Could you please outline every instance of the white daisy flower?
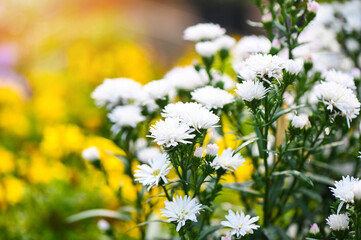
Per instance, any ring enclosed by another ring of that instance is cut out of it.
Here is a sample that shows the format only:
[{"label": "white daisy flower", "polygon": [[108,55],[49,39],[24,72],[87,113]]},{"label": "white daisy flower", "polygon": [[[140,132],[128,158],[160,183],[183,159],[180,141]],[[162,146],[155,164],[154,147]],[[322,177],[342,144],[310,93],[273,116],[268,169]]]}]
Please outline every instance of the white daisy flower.
[{"label": "white daisy flower", "polygon": [[136,100],[140,98],[141,88],[141,84],[131,79],[123,78],[117,78],[115,79],[105,79],[103,83],[100,85],[92,92],[91,96],[95,101],[96,105],[100,107],[107,105],[108,108],[112,108],[118,104],[127,104],[131,100]]},{"label": "white daisy flower", "polygon": [[231,148],[227,148],[229,149],[224,150],[221,156],[217,155],[216,157],[211,164],[212,168],[213,167],[217,170],[220,168],[231,171],[235,170],[240,166],[241,166],[244,161],[245,163],[245,159],[238,153],[234,154],[234,153]]},{"label": "white daisy flower", "polygon": [[184,40],[195,41],[208,40],[212,40],[217,38],[225,34],[226,30],[225,29],[220,27],[220,25],[211,23],[201,23],[196,25],[188,27],[184,32],[183,37]]},{"label": "white daisy flower", "polygon": [[217,156],[219,147],[218,146],[217,144],[209,144],[208,143],[207,148],[205,151],[206,154],[212,156]]},{"label": "white daisy flower", "polygon": [[315,90],[316,94],[323,102],[327,107],[328,110],[333,111],[335,108],[340,111],[340,114],[346,118],[348,126],[350,126],[350,122],[359,115],[360,109],[360,103],[352,90],[345,87],[337,83],[333,82],[322,82],[321,84],[317,85]]},{"label": "white daisy flower", "polygon": [[290,73],[292,74],[296,74],[300,73],[303,67],[303,61],[301,59],[295,60],[290,60],[290,59],[285,61],[285,70]]},{"label": "white daisy flower", "polygon": [[178,67],[174,68],[165,75],[164,78],[165,79],[169,80],[173,87],[178,89],[191,90],[205,85],[209,82],[209,78],[205,72],[197,72],[194,68],[193,66],[188,66],[186,67]]},{"label": "white daisy flower", "polygon": [[196,147],[194,154],[194,157],[201,158],[203,157],[203,151],[202,147]]},{"label": "white daisy flower", "polygon": [[285,67],[285,61],[277,56],[266,54],[256,54],[252,55],[244,61],[235,64],[234,67],[237,73],[245,80],[253,80],[257,77],[264,79],[266,77],[270,78],[274,77],[278,80],[282,75],[282,71]]},{"label": "white daisy flower", "polygon": [[309,118],[308,120],[308,115],[304,114],[303,114],[296,116],[296,115],[293,117],[292,122],[293,123],[291,123],[293,127],[297,128],[302,129],[306,127],[309,127],[310,125]]},{"label": "white daisy flower", "polygon": [[229,210],[229,214],[224,217],[228,220],[226,221],[222,221],[221,224],[222,226],[233,228],[232,232],[231,230],[231,235],[236,235],[237,238],[244,236],[249,233],[253,235],[253,230],[257,230],[260,226],[259,226],[255,224],[254,223],[259,220],[259,216],[250,218],[252,217],[249,215],[245,215],[242,211],[240,215],[238,211],[235,213],[231,210]]},{"label": "white daisy flower", "polygon": [[334,82],[339,84],[347,88],[354,89],[356,89],[354,78],[350,75],[346,73],[340,72],[342,71],[337,71],[333,69],[325,72],[323,74],[325,77],[325,81],[330,82]]},{"label": "white daisy flower", "polygon": [[349,217],[345,214],[332,214],[326,219],[327,223],[330,227],[332,230],[337,231],[341,231],[345,230],[349,228]]},{"label": "white daisy flower", "polygon": [[100,154],[98,148],[94,146],[88,148],[83,150],[82,153],[82,157],[86,160],[91,161],[89,162],[95,161],[100,159]]},{"label": "white daisy flower", "polygon": [[147,118],[141,114],[141,110],[142,111],[140,107],[135,105],[126,105],[124,106],[119,106],[115,108],[114,108],[112,112],[108,114],[108,117],[114,124],[111,129],[111,130],[115,135],[119,132],[122,127],[130,127],[135,128],[138,123],[143,121]]},{"label": "white daisy flower", "polygon": [[175,196],[172,201],[165,200],[165,208],[161,209],[162,217],[166,217],[168,222],[176,222],[178,223],[175,231],[179,231],[185,224],[187,220],[194,221],[192,222],[197,222],[196,214],[199,214],[202,208],[202,204],[197,203],[195,198],[191,199],[188,195],[183,198],[179,196]]},{"label": "white daisy flower", "polygon": [[195,130],[192,129],[186,124],[175,118],[167,118],[164,120],[160,120],[154,125],[150,129],[151,135],[147,136],[155,139],[154,140],[158,145],[168,147],[172,147],[176,146],[180,143],[188,144],[192,142],[187,140],[192,139],[196,136],[194,134],[190,134]]},{"label": "white daisy flower", "polygon": [[238,42],[235,47],[234,54],[236,59],[239,60],[243,60],[247,58],[251,55],[257,53],[269,53],[269,52],[271,48],[271,43],[268,38],[264,37],[266,36],[260,36],[253,35],[249,36],[245,36],[241,38]]},{"label": "white daisy flower", "polygon": [[236,84],[236,88],[235,92],[245,101],[251,102],[253,99],[259,100],[265,97],[265,96],[269,91],[269,89],[265,88],[262,83],[257,80],[248,80],[241,83]]},{"label": "white daisy flower", "polygon": [[181,102],[178,102],[174,104],[168,104],[164,109],[162,113],[163,118],[164,117],[179,118],[183,122],[187,124],[197,130],[202,129],[208,129],[214,127],[219,122],[219,117],[211,112],[200,104],[196,103],[189,102],[185,103]]},{"label": "white daisy flower", "polygon": [[147,93],[148,97],[154,100],[163,98],[167,95],[168,95],[172,87],[172,85],[168,79],[162,79],[160,80],[156,80],[152,81],[147,84],[143,86],[143,90]]},{"label": "white daisy flower", "polygon": [[346,203],[353,203],[354,201],[354,194],[352,190],[353,184],[361,181],[357,178],[356,178],[348,176],[344,177],[343,175],[342,180],[338,181],[335,181],[335,187],[330,187],[331,191],[335,197]]},{"label": "white daisy flower", "polygon": [[232,48],[235,45],[236,41],[234,38],[227,35],[224,35],[214,40],[214,43],[218,46],[216,47],[220,50],[225,49],[223,50],[228,50]]},{"label": "white daisy flower", "polygon": [[135,180],[141,183],[145,186],[148,186],[148,191],[153,187],[158,185],[161,180],[163,180],[164,184],[168,182],[166,176],[168,174],[172,167],[171,163],[168,159],[166,154],[161,154],[156,157],[152,159],[149,162],[149,166],[148,164],[138,165],[139,169],[135,170]]},{"label": "white daisy flower", "polygon": [[218,45],[213,41],[206,41],[204,42],[200,42],[196,43],[195,48],[196,52],[201,56],[207,58],[209,58],[213,56],[217,53],[219,49],[218,50]]},{"label": "white daisy flower", "polygon": [[158,147],[148,147],[140,150],[139,151],[137,154],[138,159],[142,162],[145,163],[149,163],[149,161],[157,156],[162,153]]},{"label": "white daisy flower", "polygon": [[203,105],[207,108],[211,109],[214,108],[214,109],[221,108],[225,105],[230,103],[234,101],[234,96],[226,91],[218,88],[215,88],[211,86],[207,86],[205,87],[196,89],[196,90],[191,93],[192,97],[192,99]]}]

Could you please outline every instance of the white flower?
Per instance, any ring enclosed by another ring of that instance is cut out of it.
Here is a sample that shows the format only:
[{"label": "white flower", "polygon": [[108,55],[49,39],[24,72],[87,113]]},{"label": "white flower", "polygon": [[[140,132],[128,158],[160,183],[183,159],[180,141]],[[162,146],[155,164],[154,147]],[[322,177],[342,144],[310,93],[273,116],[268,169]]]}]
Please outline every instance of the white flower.
[{"label": "white flower", "polygon": [[344,230],[349,228],[349,217],[345,214],[332,214],[326,219],[327,223],[330,227],[332,230],[337,231]]},{"label": "white flower", "polygon": [[327,107],[328,110],[333,111],[335,107],[339,111],[341,115],[346,117],[347,123],[349,127],[352,119],[356,118],[359,113],[360,109],[360,103],[352,90],[345,87],[337,83],[333,82],[322,82],[321,84],[316,86],[316,94],[323,102]]},{"label": "white flower", "polygon": [[354,89],[356,89],[354,78],[350,75],[346,73],[340,72],[342,71],[337,71],[333,69],[334,70],[330,70],[323,73],[325,76],[325,80],[328,82],[334,82],[339,84],[347,88]]},{"label": "white flower", "polygon": [[194,154],[194,156],[198,158],[202,158],[203,156],[203,151],[202,147],[196,147]]},{"label": "white flower", "polygon": [[200,42],[196,43],[195,48],[196,52],[201,56],[204,57],[209,58],[213,56],[217,53],[219,49],[218,50],[218,45],[213,41],[207,41],[203,42]]},{"label": "white flower", "polygon": [[244,61],[235,64],[234,67],[237,73],[245,80],[253,80],[257,77],[261,78],[266,81],[269,81],[263,78],[267,77],[270,78],[274,77],[278,81],[282,74],[282,71],[285,67],[285,61],[277,56],[266,54],[256,54],[252,55]]},{"label": "white flower", "polygon": [[232,48],[235,45],[236,41],[235,39],[227,35],[225,35],[220,37],[215,40],[214,41],[217,46],[218,49],[221,50],[223,49],[228,50]]},{"label": "white flower", "polygon": [[315,223],[313,224],[312,224],[310,229],[309,232],[310,234],[314,234],[314,235],[319,233],[320,231],[320,230],[317,224]]},{"label": "white flower", "polygon": [[352,191],[354,195],[354,199],[360,201],[361,199],[361,180],[358,181],[353,183],[351,187],[351,191]]},{"label": "white flower", "polygon": [[256,80],[249,80],[242,82],[243,83],[236,84],[236,88],[235,92],[244,100],[250,102],[255,99],[258,100],[264,98],[267,93],[268,93],[269,89],[265,88],[262,83]]},{"label": "white flower", "polygon": [[302,71],[303,65],[303,61],[301,60],[287,60],[285,63],[285,70],[290,73],[293,74],[297,74]]},{"label": "white flower", "polygon": [[145,120],[145,115],[144,117],[141,113],[141,109],[139,106],[133,105],[127,105],[123,106],[119,106],[115,108],[112,112],[108,114],[108,117],[114,124],[111,129],[114,134],[118,133],[122,127],[130,127],[135,128],[138,123]]},{"label": "white flower", "polygon": [[185,103],[181,102],[178,102],[174,104],[168,104],[164,109],[162,113],[163,118],[164,117],[179,118],[183,122],[187,124],[197,130],[202,129],[206,129],[214,127],[219,121],[219,117],[211,112],[200,104],[196,103],[189,102]]},{"label": "white flower", "polygon": [[212,108],[217,109],[217,108],[221,108],[225,105],[230,103],[234,101],[234,96],[226,91],[218,88],[215,88],[211,86],[207,86],[205,87],[196,89],[196,90],[191,93],[192,97],[192,99],[205,106],[210,109]]},{"label": "white flower", "polygon": [[171,170],[172,166],[170,162],[167,158],[167,154],[161,154],[156,157],[152,159],[149,162],[149,166],[148,164],[138,165],[139,169],[135,170],[135,175],[134,173],[135,180],[141,183],[145,186],[148,186],[148,191],[153,187],[158,185],[161,180],[165,183],[167,183],[167,179],[166,176],[169,172]]},{"label": "white flower", "polygon": [[151,99],[161,99],[168,95],[172,87],[172,85],[168,79],[160,79],[162,80],[158,80],[152,81],[147,84],[143,86],[143,89]]},{"label": "white flower", "polygon": [[212,40],[221,36],[225,34],[226,30],[222,28],[217,24],[209,23],[201,23],[196,25],[188,27],[184,32],[183,37],[183,39],[191,41]]},{"label": "white flower", "polygon": [[298,116],[295,115],[292,120],[292,126],[296,128],[302,129],[306,127],[309,127],[310,125],[309,118],[308,120],[308,115],[302,114]]},{"label": "white flower", "polygon": [[98,148],[94,146],[88,148],[83,150],[82,153],[82,157],[87,160],[91,162],[94,161],[99,160],[100,158],[100,154]]},{"label": "white flower", "polygon": [[190,134],[195,130],[190,128],[187,124],[180,122],[180,120],[175,118],[167,118],[164,120],[160,120],[154,125],[150,129],[151,135],[148,137],[154,138],[158,145],[164,145],[165,147],[169,147],[176,146],[180,143],[187,144],[192,142],[188,141],[186,139],[192,139],[196,136],[194,134]]},{"label": "white flower", "polygon": [[315,1],[309,1],[307,4],[307,10],[310,12],[316,13],[320,7],[320,4]]},{"label": "white flower", "polygon": [[100,219],[97,223],[97,225],[100,230],[105,232],[106,231],[110,229],[110,224],[105,220],[104,219]]},{"label": "white flower", "polygon": [[165,75],[164,78],[170,81],[170,82],[175,88],[179,89],[192,90],[198,87],[200,87],[206,85],[209,81],[209,79],[206,73],[196,71],[193,66],[189,66],[185,67],[178,67],[174,68]]},{"label": "white flower", "polygon": [[202,208],[202,204],[197,203],[195,198],[191,199],[188,195],[183,198],[179,196],[174,197],[172,201],[165,200],[165,208],[161,209],[162,217],[166,217],[168,222],[176,222],[178,223],[175,231],[179,231],[182,226],[184,226],[187,220],[190,220],[194,222],[197,222],[196,214],[200,214],[199,213]]},{"label": "white flower", "polygon": [[215,168],[216,170],[220,168],[231,171],[235,170],[240,166],[241,166],[244,161],[245,163],[245,159],[238,153],[234,154],[234,153],[231,148],[227,148],[229,149],[224,150],[221,156],[217,155],[216,157],[211,164],[211,166]]},{"label": "white flower", "polygon": [[158,147],[147,147],[149,148],[144,148],[140,150],[139,151],[137,154],[138,159],[142,162],[144,163],[148,163],[149,161],[157,156],[162,153]]},{"label": "white flower", "polygon": [[351,52],[355,52],[359,50],[360,49],[360,45],[357,40],[354,39],[354,38],[350,38],[346,40],[345,43],[347,50]]},{"label": "white flower", "polygon": [[206,154],[212,156],[217,156],[218,150],[219,148],[217,144],[209,144],[208,143],[207,148],[205,151]]},{"label": "white flower", "polygon": [[258,36],[252,35],[250,36],[245,36],[240,39],[236,45],[234,52],[235,58],[238,60],[243,60],[247,58],[251,55],[257,53],[267,53],[270,51],[271,47],[271,43],[268,38],[267,38],[263,36]]},{"label": "white flower", "polygon": [[232,232],[231,230],[231,235],[236,235],[237,238],[244,236],[249,233],[253,235],[253,230],[256,230],[260,227],[254,223],[259,220],[259,216],[250,218],[252,217],[249,215],[245,215],[242,211],[240,215],[238,211],[235,213],[231,210],[229,210],[229,214],[224,217],[228,220],[226,221],[222,221],[221,224],[222,226],[233,228]]},{"label": "white flower", "polygon": [[135,100],[139,99],[141,91],[141,84],[131,79],[123,78],[118,78],[116,79],[105,79],[103,83],[100,85],[92,92],[91,96],[95,101],[96,105],[100,107],[107,105],[108,108],[112,108],[120,103],[127,104],[129,100]]},{"label": "white flower", "polygon": [[348,176],[344,177],[343,175],[342,180],[338,181],[335,181],[335,187],[330,187],[331,191],[335,197],[346,203],[353,203],[354,201],[354,194],[352,190],[351,190],[354,183],[359,182],[359,179],[357,178],[352,177]]}]

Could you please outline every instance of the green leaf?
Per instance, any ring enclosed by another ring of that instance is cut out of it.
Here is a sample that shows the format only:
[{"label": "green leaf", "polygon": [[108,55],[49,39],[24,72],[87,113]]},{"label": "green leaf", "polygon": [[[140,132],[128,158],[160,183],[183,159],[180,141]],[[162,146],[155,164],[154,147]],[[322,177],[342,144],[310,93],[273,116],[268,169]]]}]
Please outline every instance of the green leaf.
[{"label": "green leaf", "polygon": [[238,191],[246,193],[257,196],[261,196],[261,194],[257,191],[253,189],[250,186],[254,183],[251,181],[244,181],[246,182],[236,183],[232,183],[224,184],[223,187],[229,189]]},{"label": "green leaf", "polygon": [[267,125],[270,125],[283,115],[288,113],[294,110],[304,107],[306,105],[301,105],[299,106],[295,106],[290,108],[284,109],[281,110],[275,113],[273,117],[270,121],[270,122],[267,123]]},{"label": "green leaf", "polygon": [[67,222],[70,223],[76,222],[85,219],[95,217],[104,217],[117,219],[124,220],[130,220],[131,218],[130,216],[123,214],[120,213],[116,211],[104,209],[91,209],[93,210],[89,210],[72,215],[67,218]]},{"label": "green leaf", "polygon": [[258,140],[259,139],[258,137],[254,137],[244,142],[234,151],[233,155],[234,155],[244,148],[245,147],[250,144]]},{"label": "green leaf", "polygon": [[279,22],[273,21],[274,26],[278,29],[286,36],[288,35],[288,34],[285,27],[280,24]]},{"label": "green leaf", "polygon": [[143,222],[133,227],[125,232],[126,233],[132,230],[141,226],[149,224],[154,222],[167,223],[168,223],[167,221],[163,220],[151,220],[149,221]]},{"label": "green leaf", "polygon": [[202,240],[208,239],[207,236],[217,231],[223,227],[220,225],[216,225],[218,226],[213,226],[206,228],[203,230],[202,231],[200,234],[199,239]]},{"label": "green leaf", "polygon": [[275,240],[278,239],[278,235],[277,230],[275,227],[271,226],[269,227],[267,227],[262,229],[267,238],[267,239],[271,240]]},{"label": "green leaf", "polygon": [[299,192],[307,196],[312,199],[316,200],[318,202],[322,202],[322,198],[320,194],[316,192],[306,188],[299,188],[298,191]]},{"label": "green leaf", "polygon": [[332,185],[334,184],[334,180],[326,176],[316,174],[312,173],[307,173],[307,176],[313,180],[313,181],[321,183],[328,185]]},{"label": "green leaf", "polygon": [[277,172],[273,172],[272,175],[273,176],[291,175],[299,178],[303,180],[309,184],[309,185],[314,186],[314,185],[311,179],[308,177],[303,173],[296,170],[284,170],[286,171]]}]

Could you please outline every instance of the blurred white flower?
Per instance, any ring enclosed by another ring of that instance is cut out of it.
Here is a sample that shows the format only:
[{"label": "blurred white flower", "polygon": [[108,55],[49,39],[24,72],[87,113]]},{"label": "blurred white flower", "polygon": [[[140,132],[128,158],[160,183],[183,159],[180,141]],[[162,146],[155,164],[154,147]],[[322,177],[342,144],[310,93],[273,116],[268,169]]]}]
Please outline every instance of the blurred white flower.
[{"label": "blurred white flower", "polygon": [[360,181],[358,178],[351,177],[347,175],[345,178],[343,175],[342,180],[338,181],[335,181],[335,187],[330,187],[331,191],[335,197],[346,203],[353,203],[354,201],[354,194],[352,190],[352,188],[353,184]]},{"label": "blurred white flower", "polygon": [[352,52],[356,52],[356,51],[360,50],[360,45],[357,40],[354,39],[354,38],[350,38],[345,41],[345,45],[348,51]]},{"label": "blurred white flower", "polygon": [[149,147],[139,150],[139,152],[137,154],[138,159],[142,162],[145,163],[149,163],[150,160],[158,156],[161,152],[159,148],[157,147]]},{"label": "blurred white flower", "polygon": [[354,196],[354,199],[360,201],[361,199],[361,180],[354,182],[353,183],[351,186],[351,190]]},{"label": "blurred white flower", "polygon": [[91,161],[89,162],[95,161],[100,159],[100,153],[97,147],[93,146],[83,150],[82,153],[82,157],[86,160]]},{"label": "blurred white flower", "polygon": [[337,83],[333,82],[322,82],[321,84],[316,86],[316,94],[327,107],[327,110],[334,111],[334,107],[335,108],[340,111],[340,115],[345,116],[347,121],[348,126],[350,127],[350,122],[359,115],[360,107],[360,103],[352,90],[345,87]]},{"label": "blurred white flower", "polygon": [[168,104],[164,109],[162,113],[163,118],[164,117],[179,118],[183,122],[187,124],[197,130],[202,129],[208,129],[214,127],[219,122],[219,117],[211,112],[200,104],[191,102],[184,103],[182,102],[178,102],[174,104]]},{"label": "blurred white flower", "polygon": [[197,203],[195,198],[191,199],[189,196],[185,196],[184,199],[180,196],[173,197],[173,201],[171,201],[165,200],[165,208],[161,209],[162,217],[166,217],[168,222],[176,222],[178,223],[175,231],[179,231],[185,224],[187,220],[194,221],[192,222],[197,222],[196,214],[199,214],[202,208],[202,204]]},{"label": "blurred white flower", "polygon": [[314,234],[314,235],[319,233],[320,231],[320,230],[317,224],[315,223],[311,225],[309,232],[310,234]]},{"label": "blurred white flower", "polygon": [[335,69],[324,72],[323,74],[325,77],[325,81],[330,82],[334,82],[339,84],[347,88],[354,89],[356,89],[354,78],[349,74],[340,71],[336,71]]},{"label": "blurred white flower", "polygon": [[194,154],[194,156],[198,158],[202,158],[203,156],[203,151],[202,147],[196,147]]},{"label": "blurred white flower", "polygon": [[289,60],[285,61],[285,70],[290,73],[293,74],[297,74],[302,71],[303,65],[303,61],[300,59],[296,60]]},{"label": "blurred white flower", "polygon": [[234,68],[239,75],[245,80],[253,80],[257,77],[262,78],[262,80],[266,80],[265,77],[272,78],[276,78],[278,82],[282,74],[282,71],[285,67],[285,61],[277,56],[266,54],[256,54],[252,55],[244,61],[236,63],[234,66]]},{"label": "blurred white flower", "polygon": [[155,139],[154,140],[158,145],[168,147],[176,146],[180,143],[188,144],[191,143],[188,139],[192,139],[196,136],[194,134],[190,134],[195,130],[192,129],[186,124],[175,118],[167,118],[164,120],[160,120],[154,125],[150,129],[151,135],[147,136]]},{"label": "blurred white flower", "polygon": [[100,219],[97,223],[98,228],[102,231],[104,232],[110,229],[111,226],[110,225],[106,220],[102,219]]},{"label": "blurred white flower", "polygon": [[271,47],[271,43],[268,38],[264,37],[266,36],[260,36],[252,35],[250,36],[245,36],[240,39],[236,45],[234,51],[235,59],[238,60],[243,60],[247,58],[251,55],[257,53],[267,53],[270,51]]},{"label": "blurred white flower", "polygon": [[339,231],[344,230],[349,228],[349,217],[345,214],[332,214],[326,219],[327,223],[330,227],[331,229],[335,231]]},{"label": "blurred white flower", "polygon": [[235,170],[240,166],[241,166],[244,161],[245,163],[245,159],[238,153],[234,154],[234,153],[231,148],[227,148],[229,149],[224,150],[221,156],[217,155],[216,157],[211,164],[211,166],[215,168],[217,170],[220,168],[231,171]]},{"label": "blurred white flower", "polygon": [[164,183],[168,183],[166,176],[172,168],[171,162],[168,159],[167,155],[165,154],[161,154],[156,157],[150,160],[149,161],[149,165],[147,164],[138,165],[138,169],[136,170],[135,171],[135,175],[134,173],[135,180],[141,183],[145,186],[148,186],[148,191],[153,187],[158,186],[159,183],[162,179]]},{"label": "blurred white flower", "polygon": [[124,106],[119,106],[113,109],[114,110],[110,113],[108,115],[109,120],[114,123],[111,129],[111,131],[115,134],[116,134],[120,131],[122,127],[130,127],[135,128],[138,123],[143,121],[147,118],[141,114],[142,109],[138,106],[134,105],[126,105]]},{"label": "blurred white flower", "polygon": [[218,45],[213,41],[203,41],[205,42],[200,42],[196,43],[195,48],[196,52],[201,56],[204,57],[209,58],[213,56],[217,53],[219,49],[218,50]]},{"label": "blurred white flower", "polygon": [[168,79],[162,79],[160,80],[156,80],[152,81],[147,84],[143,86],[143,90],[147,93],[148,97],[155,100],[156,99],[161,99],[168,95],[172,87],[172,85]]},{"label": "blurred white flower", "polygon": [[209,81],[209,79],[206,73],[198,72],[195,70],[193,66],[188,66],[186,67],[178,67],[174,68],[165,75],[164,78],[165,79],[169,80],[173,87],[179,89],[192,90],[198,87],[200,87],[206,85]]},{"label": "blurred white flower", "polygon": [[315,1],[308,1],[307,6],[307,10],[310,12],[316,13],[320,7],[320,4]]},{"label": "blurred white flower", "polygon": [[243,83],[236,84],[236,88],[235,92],[244,100],[250,102],[255,99],[258,100],[264,98],[267,93],[268,93],[269,89],[265,88],[262,83],[257,80],[249,80],[242,82]]},{"label": "blurred white flower", "polygon": [[302,114],[297,116],[295,115],[292,120],[292,125],[293,127],[301,129],[306,128],[310,126],[310,121],[309,123],[308,115],[304,114]]},{"label": "blurred white flower", "polygon": [[211,86],[207,86],[205,87],[196,89],[196,90],[191,93],[192,97],[192,99],[203,105],[207,108],[211,109],[214,108],[214,109],[221,108],[225,105],[230,103],[234,101],[234,96],[226,91],[218,88],[215,88]]},{"label": "blurred white flower", "polygon": [[220,25],[211,23],[201,23],[196,25],[188,27],[184,32],[183,37],[184,40],[195,41],[208,40],[212,40],[221,36],[225,34],[226,30],[225,29],[220,27]]},{"label": "blurred white flower", "polygon": [[217,144],[208,144],[206,149],[205,152],[208,155],[213,156],[217,156],[218,150],[219,148]]},{"label": "blurred white flower", "polygon": [[105,79],[103,83],[96,88],[92,93],[91,96],[95,101],[96,105],[100,107],[107,105],[108,108],[112,108],[118,104],[127,104],[129,100],[138,100],[141,96],[141,88],[142,88],[141,84],[131,79],[123,78],[118,78],[114,79]]},{"label": "blurred white flower", "polygon": [[242,211],[240,215],[238,211],[235,214],[232,210],[229,210],[229,214],[224,217],[228,220],[226,221],[222,221],[221,224],[222,226],[233,228],[232,232],[231,230],[231,235],[236,235],[237,238],[244,236],[249,233],[253,235],[253,230],[257,230],[260,226],[259,226],[255,224],[254,223],[259,220],[259,217],[252,217],[252,219],[250,215],[245,215]]},{"label": "blurred white flower", "polygon": [[218,49],[221,50],[223,49],[228,50],[232,48],[235,45],[236,41],[234,38],[227,35],[224,35],[214,40],[214,42],[217,46]]}]

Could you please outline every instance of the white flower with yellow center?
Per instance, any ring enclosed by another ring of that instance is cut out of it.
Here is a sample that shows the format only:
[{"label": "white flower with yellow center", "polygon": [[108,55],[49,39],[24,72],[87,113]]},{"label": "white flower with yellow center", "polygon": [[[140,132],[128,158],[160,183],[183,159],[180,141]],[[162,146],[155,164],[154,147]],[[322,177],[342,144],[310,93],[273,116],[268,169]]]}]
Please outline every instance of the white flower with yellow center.
[{"label": "white flower with yellow center", "polygon": [[166,176],[169,172],[171,170],[172,166],[170,162],[167,158],[167,154],[161,154],[156,157],[152,159],[149,162],[149,166],[148,164],[138,165],[139,169],[135,170],[135,180],[141,183],[145,186],[148,186],[148,191],[153,187],[158,185],[161,180],[163,180],[164,184],[168,182]]},{"label": "white flower with yellow center", "polygon": [[168,222],[176,222],[178,223],[175,231],[179,231],[185,224],[187,220],[194,221],[192,222],[197,222],[196,214],[199,214],[202,208],[202,204],[197,203],[195,198],[191,199],[188,195],[183,198],[179,196],[175,196],[172,201],[165,200],[165,208],[161,209],[162,217],[166,217]]},{"label": "white flower with yellow center", "polygon": [[242,211],[240,215],[238,211],[235,213],[231,210],[229,210],[229,214],[224,217],[228,220],[226,221],[222,221],[221,224],[222,226],[233,228],[232,232],[231,230],[231,235],[236,235],[237,238],[244,236],[249,233],[253,235],[253,230],[257,230],[260,226],[259,226],[255,224],[254,223],[259,220],[259,217],[252,217],[249,215],[245,215]]}]

